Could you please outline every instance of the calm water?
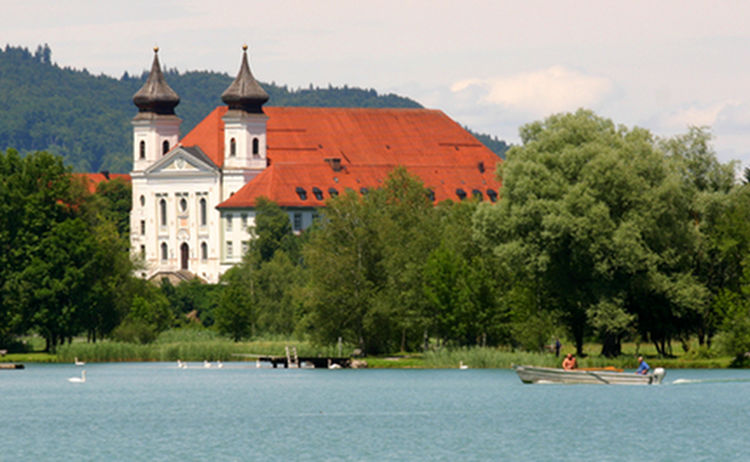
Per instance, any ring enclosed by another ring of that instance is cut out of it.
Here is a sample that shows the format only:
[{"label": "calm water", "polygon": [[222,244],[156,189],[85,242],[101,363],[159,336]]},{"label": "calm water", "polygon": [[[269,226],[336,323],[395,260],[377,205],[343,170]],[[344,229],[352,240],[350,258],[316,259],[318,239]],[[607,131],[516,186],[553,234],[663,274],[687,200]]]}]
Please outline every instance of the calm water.
[{"label": "calm water", "polygon": [[204,369],[197,363],[185,371],[170,363],[86,364],[87,383],[72,384],[66,380],[82,370],[72,365],[28,365],[24,371],[0,371],[0,461],[266,461],[363,461],[636,460],[750,460],[750,371],[718,370],[669,370],[662,386],[523,385],[511,370],[307,370],[257,369],[245,363],[227,363],[223,369]]}]

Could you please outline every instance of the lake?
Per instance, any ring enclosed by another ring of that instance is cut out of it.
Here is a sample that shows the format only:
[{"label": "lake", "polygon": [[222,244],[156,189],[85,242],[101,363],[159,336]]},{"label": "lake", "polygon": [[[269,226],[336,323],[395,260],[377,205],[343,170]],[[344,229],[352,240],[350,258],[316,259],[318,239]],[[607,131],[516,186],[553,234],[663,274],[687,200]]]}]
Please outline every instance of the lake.
[{"label": "lake", "polygon": [[[373,461],[652,460],[750,460],[750,370],[668,370],[664,383],[658,386],[523,385],[512,370],[324,370],[255,368],[255,363],[225,363],[224,367],[206,369],[196,362],[182,370],[172,363],[104,363],[84,366],[28,364],[26,370],[0,371],[0,461]],[[69,383],[67,379],[86,369],[87,383]]]}]

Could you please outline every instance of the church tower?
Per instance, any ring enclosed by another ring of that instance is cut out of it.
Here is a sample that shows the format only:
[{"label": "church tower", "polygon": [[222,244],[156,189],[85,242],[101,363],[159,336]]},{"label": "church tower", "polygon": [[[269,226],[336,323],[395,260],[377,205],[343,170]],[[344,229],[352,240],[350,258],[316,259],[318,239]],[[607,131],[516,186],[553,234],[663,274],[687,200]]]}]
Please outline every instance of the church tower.
[{"label": "church tower", "polygon": [[269,96],[257,82],[249,69],[246,44],[243,48],[242,62],[238,75],[231,85],[222,93],[222,99],[228,106],[228,110],[222,119],[224,123],[224,147],[223,186],[222,199],[226,199],[263,171],[267,165],[266,150],[266,129],[268,117],[263,113],[262,105],[268,101]]},{"label": "church tower", "polygon": [[154,48],[154,57],[152,67],[147,81],[133,97],[133,101],[140,111],[132,120],[133,130],[133,172],[141,172],[158,160],[178,143],[181,120],[175,115],[174,108],[178,105],[180,100],[177,94],[166,82],[162,73],[158,57],[158,48]]}]

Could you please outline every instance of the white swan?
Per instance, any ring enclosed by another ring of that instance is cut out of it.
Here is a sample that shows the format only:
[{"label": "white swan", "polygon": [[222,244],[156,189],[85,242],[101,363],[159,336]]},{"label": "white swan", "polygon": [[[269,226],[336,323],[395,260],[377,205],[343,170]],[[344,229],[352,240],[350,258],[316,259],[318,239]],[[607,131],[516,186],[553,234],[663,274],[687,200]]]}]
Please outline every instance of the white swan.
[{"label": "white swan", "polygon": [[459,364],[459,369],[460,369],[464,370],[469,368],[469,366],[464,364],[461,360]]},{"label": "white swan", "polygon": [[177,362],[177,367],[180,368],[186,369],[188,367],[187,364],[178,359]]},{"label": "white swan", "polygon": [[75,366],[84,366],[85,364],[85,362],[81,361],[80,362],[76,356],[74,359]]},{"label": "white swan", "polygon": [[328,359],[328,369],[339,369],[343,367],[339,364],[332,362],[332,360],[330,359]]},{"label": "white swan", "polygon": [[223,364],[220,360],[217,360],[217,367],[219,368],[223,368],[224,365]]},{"label": "white swan", "polygon": [[259,359],[257,360],[256,361],[256,368],[261,368],[261,363]]},{"label": "white swan", "polygon": [[211,363],[206,360],[204,360],[204,368],[211,368]]},{"label": "white swan", "polygon": [[82,377],[74,377],[68,378],[68,381],[72,383],[85,383],[86,381],[86,371],[82,369],[81,376]]}]

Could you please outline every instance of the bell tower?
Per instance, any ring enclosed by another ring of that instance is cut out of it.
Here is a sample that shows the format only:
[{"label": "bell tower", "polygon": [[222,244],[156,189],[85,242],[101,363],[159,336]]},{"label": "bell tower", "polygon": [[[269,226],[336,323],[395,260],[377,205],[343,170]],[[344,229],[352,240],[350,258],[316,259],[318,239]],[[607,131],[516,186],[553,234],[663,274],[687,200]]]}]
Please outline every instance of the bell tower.
[{"label": "bell tower", "polygon": [[223,183],[222,200],[227,198],[255,177],[267,166],[266,147],[266,130],[268,117],[263,113],[262,106],[268,101],[269,96],[258,83],[255,79],[250,69],[247,55],[247,45],[244,45],[241,66],[237,76],[233,83],[222,93],[222,99],[228,106],[228,110],[222,119],[224,123],[224,148]]},{"label": "bell tower", "polygon": [[158,47],[155,47],[152,67],[146,83],[133,95],[133,101],[140,111],[132,120],[133,130],[133,172],[140,172],[146,169],[170,150],[179,142],[179,129],[181,121],[175,114],[174,109],[179,103],[180,99],[176,92],[167,84],[161,69],[158,57]]}]

